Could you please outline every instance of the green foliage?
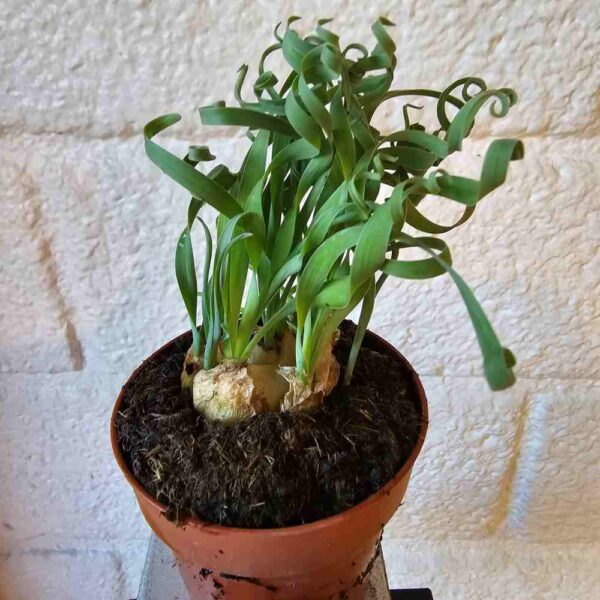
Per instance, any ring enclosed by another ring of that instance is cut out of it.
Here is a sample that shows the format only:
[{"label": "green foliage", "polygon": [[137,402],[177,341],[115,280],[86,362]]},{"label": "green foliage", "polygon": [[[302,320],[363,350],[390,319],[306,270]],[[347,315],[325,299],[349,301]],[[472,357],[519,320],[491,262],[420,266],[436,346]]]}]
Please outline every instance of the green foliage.
[{"label": "green foliage", "polygon": [[[144,128],[146,151],[151,160],[192,195],[187,222],[176,251],[176,276],[194,332],[194,352],[203,353],[206,369],[216,364],[218,347],[226,358],[246,359],[257,344],[271,345],[278,330],[289,326],[296,334],[296,364],[299,375],[310,383],[318,356],[337,327],[355,307],[362,303],[359,325],[345,376],[349,382],[358,350],[374,308],[375,298],[388,276],[419,280],[449,274],[462,296],[482,350],[485,374],[493,390],[512,385],[514,358],[501,344],[473,294],[453,268],[450,252],[444,241],[435,237],[463,224],[472,216],[478,202],[504,182],[510,161],[523,157],[523,145],[516,139],[493,140],[486,153],[478,180],[451,174],[440,168],[443,160],[460,149],[482,107],[490,101],[493,116],[502,118],[516,102],[515,92],[505,88],[490,90],[481,78],[462,78],[443,90],[391,89],[396,61],[394,43],[386,29],[393,24],[382,17],[371,27],[377,43],[370,52],[358,43],[342,48],[338,36],[325,27],[327,20],[320,20],[314,33],[302,38],[291,25],[298,19],[291,17],[282,33],[275,29],[276,42],[263,53],[253,87],[254,99],[244,100],[243,93],[248,67],[242,66],[234,89],[239,107],[228,107],[223,102],[199,109],[204,125],[233,125],[247,128],[251,144],[239,173],[233,173],[221,164],[204,175],[196,167],[198,162],[214,158],[206,148],[192,147],[182,160],[155,143],[152,137],[179,120],[179,115],[166,115],[151,122]],[[435,101],[439,127],[430,133],[409,118],[420,106],[404,104],[404,128],[386,135],[372,125],[373,114],[388,100],[415,96]],[[442,225],[427,218],[418,207],[428,194],[464,205],[463,215],[453,225]],[[201,295],[202,322],[196,331],[198,295],[191,228],[200,221],[207,242]],[[218,210],[217,241],[213,256],[211,235],[198,214],[204,203]],[[282,82],[265,67],[269,55],[280,50],[292,70]],[[411,261],[398,258],[408,247],[422,250],[426,258]],[[406,225],[426,235],[408,235]]]}]

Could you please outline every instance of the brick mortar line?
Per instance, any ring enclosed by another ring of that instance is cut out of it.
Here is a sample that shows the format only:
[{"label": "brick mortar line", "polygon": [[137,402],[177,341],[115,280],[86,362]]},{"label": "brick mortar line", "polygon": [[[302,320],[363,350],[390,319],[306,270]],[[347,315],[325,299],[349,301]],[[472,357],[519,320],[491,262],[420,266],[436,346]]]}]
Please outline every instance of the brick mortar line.
[{"label": "brick mortar line", "polygon": [[[54,556],[58,555],[71,556],[96,553],[109,554],[122,553],[128,550],[127,546],[149,542],[150,536],[146,538],[132,538],[109,543],[97,538],[81,538],[77,540],[67,540],[68,543],[53,544],[52,549],[45,546],[27,546],[17,541],[4,551],[0,556],[17,554],[22,555]],[[600,540],[590,541],[574,541],[540,542],[524,540],[516,537],[510,538],[503,535],[496,535],[488,536],[477,539],[467,539],[448,537],[439,539],[427,537],[403,538],[395,537],[389,533],[383,537],[384,551],[386,545],[392,546],[399,541],[411,543],[423,542],[442,546],[469,545],[496,545],[501,546],[515,544],[532,549],[559,549],[571,550],[575,548],[586,549],[600,548]]]},{"label": "brick mortar line", "polygon": [[[80,370],[67,370],[52,372],[6,372],[0,373],[0,380],[4,378],[30,377],[34,378],[60,376],[72,374],[77,374],[85,377],[102,376],[115,376],[122,375],[126,378],[130,374],[117,371],[88,368],[85,367]],[[562,383],[575,382],[593,384],[600,384],[600,377],[563,377],[550,375],[539,377],[519,376],[517,372],[517,379],[514,387],[518,386],[519,382],[531,382],[550,381]],[[419,372],[419,377],[424,378],[443,380],[465,380],[467,379],[484,381],[483,375],[462,375],[458,374],[448,375],[437,375],[433,373]]]},{"label": "brick mortar line", "polygon": [[530,418],[530,401],[528,392],[520,404],[514,436],[510,451],[510,456],[503,474],[500,481],[500,489],[493,506],[489,520],[486,526],[486,531],[488,535],[493,536],[497,534],[507,522],[513,507],[515,482],[518,474],[519,466],[523,448],[523,440],[527,423]]},{"label": "brick mortar line", "polygon": [[51,533],[47,537],[47,543],[30,543],[34,540],[23,539],[5,540],[5,547],[0,555],[34,555],[46,557],[55,556],[65,556],[89,553],[101,553],[109,554],[126,551],[137,544],[147,544],[150,538],[150,533],[145,537],[128,538],[115,541],[108,541],[101,538],[92,537],[66,538]]},{"label": "brick mortar line", "polygon": [[73,319],[72,309],[60,283],[60,268],[55,255],[52,237],[47,230],[43,207],[43,198],[38,184],[26,173],[26,168],[22,166],[20,173],[23,179],[26,192],[31,201],[32,211],[31,221],[28,225],[30,236],[35,244],[35,259],[42,269],[44,282],[57,314],[58,327],[63,330],[69,353],[72,367],[69,371],[80,371],[83,367],[84,362],[82,349]]},{"label": "brick mortar line", "polygon": [[[516,378],[516,382],[515,387],[521,381],[545,381],[568,382],[577,382],[600,383],[600,377],[564,377],[552,375],[551,374],[538,377],[528,376],[519,376],[517,371]],[[421,372],[418,376],[439,379],[479,379],[484,381],[483,375],[462,375],[458,374],[448,375],[438,375]]]},{"label": "brick mortar line", "polygon": [[[90,135],[83,131],[74,130],[38,131],[13,130],[8,128],[3,129],[0,124],[0,140],[23,137],[46,137],[53,136],[74,138],[86,142],[119,140],[126,141],[137,137],[142,138],[143,134],[141,130],[132,132],[99,134],[95,135]],[[600,130],[581,129],[572,131],[548,133],[539,132],[521,133],[508,131],[494,135],[488,134],[479,136],[474,134],[467,139],[474,141],[491,140],[504,137],[515,137],[523,140],[538,139],[559,139],[578,138],[582,140],[591,140],[600,137]],[[188,132],[188,136],[196,136],[195,143],[211,140],[245,139],[243,127],[232,127],[229,131],[222,127],[214,127],[212,135],[205,135],[211,130],[210,126],[204,126],[200,124],[198,130]],[[164,136],[160,139],[189,143],[191,141],[180,136]]]}]

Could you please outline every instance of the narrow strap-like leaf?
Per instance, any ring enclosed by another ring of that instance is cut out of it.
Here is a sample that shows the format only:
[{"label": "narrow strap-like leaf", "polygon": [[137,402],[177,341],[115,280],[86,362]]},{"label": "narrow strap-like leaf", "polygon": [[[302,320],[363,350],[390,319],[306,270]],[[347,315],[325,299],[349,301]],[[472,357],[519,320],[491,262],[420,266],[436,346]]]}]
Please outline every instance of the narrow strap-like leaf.
[{"label": "narrow strap-like leaf", "polygon": [[247,154],[243,165],[241,178],[240,182],[238,199],[241,205],[244,206],[248,197],[255,186],[257,182],[261,181],[266,169],[266,162],[270,136],[268,131],[262,130],[257,135]]},{"label": "narrow strap-like leaf", "polygon": [[447,130],[452,121],[448,118],[446,110],[446,105],[452,97],[453,101],[452,104],[462,109],[463,103],[455,100],[452,94],[458,88],[463,87],[463,97],[467,102],[470,98],[466,98],[466,93],[470,85],[476,85],[479,93],[487,89],[485,82],[482,79],[473,77],[465,77],[454,82],[442,91],[439,97],[437,105],[437,114],[440,125],[443,130]]},{"label": "narrow strap-like leaf", "polygon": [[372,278],[371,282],[363,299],[358,324],[355,331],[349,356],[345,369],[344,376],[344,384],[349,385],[351,381],[354,369],[358,356],[359,351],[362,345],[367,328],[373,312],[376,294],[376,288],[375,279]]},{"label": "narrow strap-like leaf", "polygon": [[[383,273],[400,278],[409,279],[426,279],[436,277],[446,273],[446,270],[435,257],[426,259],[412,260],[387,260],[382,268]],[[431,251],[435,250],[439,252],[438,257],[443,260],[446,264],[451,265],[452,261],[449,248],[442,239],[430,238],[417,238],[401,244],[402,248],[415,247],[423,247],[424,244]]]},{"label": "narrow strap-like leaf", "polygon": [[291,137],[297,137],[295,130],[283,119],[254,110],[243,108],[220,106],[208,106],[198,109],[202,123],[206,125],[217,125],[240,126],[247,127],[252,130],[257,129],[266,130],[287,135]]},{"label": "narrow strap-like leaf", "polygon": [[335,233],[322,244],[314,253],[307,263],[299,279],[296,300],[299,326],[303,326],[311,301],[318,293],[332,268],[341,255],[356,244],[363,225],[358,225]]},{"label": "narrow strap-like leaf", "polygon": [[492,326],[474,295],[465,282],[448,263],[433,252],[426,244],[413,237],[413,242],[431,255],[433,259],[449,274],[457,287],[462,297],[474,327],[484,360],[484,370],[487,381],[493,390],[505,389],[513,384],[515,380],[512,368],[515,362],[514,357],[510,351],[502,347]]},{"label": "narrow strap-like leaf", "polygon": [[198,293],[192,242],[189,227],[186,227],[181,234],[177,246],[175,256],[175,269],[176,277],[182,298],[186,307],[191,325],[193,337],[193,347],[195,355],[198,356],[200,352],[200,339],[196,325],[197,311],[197,303]]},{"label": "narrow strap-like leaf", "polygon": [[299,136],[305,139],[316,148],[319,149],[321,145],[322,135],[321,129],[318,123],[302,107],[296,97],[297,84],[292,87],[287,96],[285,105],[286,115],[290,123]]},{"label": "narrow strap-like leaf", "polygon": [[356,244],[350,273],[351,287],[351,293],[366,281],[373,277],[375,273],[384,263],[392,227],[392,220],[390,216],[389,205],[382,205],[377,207],[365,225],[363,226]]},{"label": "narrow strap-like leaf", "polygon": [[351,132],[346,112],[342,100],[341,90],[338,90],[332,100],[331,105],[332,130],[334,143],[337,149],[338,156],[340,160],[343,172],[345,177],[349,178],[354,167],[355,157],[355,150]]},{"label": "narrow strap-like leaf", "polygon": [[152,137],[180,120],[180,115],[172,114],[160,117],[148,123],[144,128],[145,144],[146,152],[150,160],[174,180],[188,190],[193,196],[206,202],[228,217],[232,217],[243,210],[229,192],[205,175],[196,170],[191,165],[180,159],[152,141]]},{"label": "narrow strap-like leaf", "polygon": [[432,234],[440,234],[445,233],[465,223],[473,214],[475,210],[475,206],[466,206],[460,218],[451,225],[442,225],[432,221],[419,212],[412,202],[407,202],[406,221],[413,227],[422,232]]},{"label": "narrow strap-like leaf", "polygon": [[303,76],[301,75],[298,80],[298,89],[301,100],[313,118],[320,126],[327,136],[331,135],[332,126],[330,114],[326,109],[324,105],[317,96],[311,89]]},{"label": "narrow strap-like leaf", "polygon": [[450,175],[445,173],[436,178],[434,183],[438,189],[432,188],[432,192],[466,205],[474,205],[486,195],[501,185],[505,180],[510,161],[521,159],[524,154],[522,142],[518,140],[503,139],[492,141],[486,153],[479,181],[463,177]]},{"label": "narrow strap-like leaf", "polygon": [[385,142],[408,143],[414,146],[427,150],[435,155],[437,158],[442,159],[448,155],[448,146],[447,142],[434,135],[418,130],[404,130],[389,135],[382,139]]},{"label": "narrow strap-like leaf", "polygon": [[474,121],[476,114],[486,101],[493,98],[494,102],[492,105],[491,112],[494,116],[499,117],[506,115],[511,106],[515,104],[517,100],[516,94],[511,90],[502,89],[500,90],[489,90],[481,92],[469,100],[459,111],[452,121],[448,129],[447,137],[448,147],[450,153],[461,149],[463,139],[467,136]]}]

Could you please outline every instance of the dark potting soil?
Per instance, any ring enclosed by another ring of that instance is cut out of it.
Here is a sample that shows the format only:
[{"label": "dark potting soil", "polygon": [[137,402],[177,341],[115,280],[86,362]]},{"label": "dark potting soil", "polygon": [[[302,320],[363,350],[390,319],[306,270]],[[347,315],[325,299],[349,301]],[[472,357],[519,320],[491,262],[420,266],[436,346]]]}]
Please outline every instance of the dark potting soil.
[{"label": "dark potting soil", "polygon": [[342,387],[343,367],[347,359],[355,326],[345,321],[335,352],[342,367],[340,382],[321,408],[312,414],[266,413],[236,424],[227,426],[205,420],[193,407],[190,393],[181,391],[180,378],[184,355],[191,342],[191,336],[180,337],[159,356],[146,362],[136,377],[125,386],[122,406],[116,422],[120,448],[130,470],[148,492],[167,506],[166,517],[177,521],[189,516],[223,525],[258,528],[289,526],[306,523],[336,514],[359,503],[384,485],[398,472],[416,444],[422,419],[417,393],[410,374],[404,365],[393,356],[375,351],[376,343],[368,334],[359,355],[350,387]]}]

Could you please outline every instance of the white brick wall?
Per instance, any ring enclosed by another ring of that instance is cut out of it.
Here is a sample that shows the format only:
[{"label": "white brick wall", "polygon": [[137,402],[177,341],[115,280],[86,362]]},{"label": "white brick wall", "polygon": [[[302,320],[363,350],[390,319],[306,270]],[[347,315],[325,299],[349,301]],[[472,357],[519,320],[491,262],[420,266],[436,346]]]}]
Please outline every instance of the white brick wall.
[{"label": "white brick wall", "polygon": [[[598,118],[600,7],[594,0],[400,1],[240,1],[128,0],[99,3],[0,0],[0,178],[3,215],[0,231],[0,597],[15,600],[125,599],[134,596],[148,533],[129,490],[114,466],[108,442],[108,416],[120,384],[142,357],[187,326],[172,270],[174,244],[185,215],[187,197],[145,159],[139,129],[150,117],[176,110],[186,115],[172,146],[208,142],[218,158],[238,164],[244,141],[236,130],[199,128],[194,110],[199,105],[231,96],[235,72],[241,61],[254,63],[276,21],[296,12],[311,18],[333,15],[344,39],[357,38],[370,43],[369,24],[380,13],[399,24],[393,32],[399,48],[398,85],[439,87],[462,75],[481,75],[493,85],[515,86],[522,100],[505,121],[483,121],[457,164],[466,173],[476,170],[490,134],[524,136],[527,158],[511,167],[509,183],[486,200],[469,224],[448,236],[458,269],[473,286],[502,337],[519,358],[517,386],[496,395],[489,392],[482,377],[478,348],[458,295],[448,280],[388,283],[372,326],[400,348],[422,373],[431,404],[431,429],[405,502],[386,534],[387,565],[394,585],[431,585],[437,600],[593,597],[600,585],[596,562],[600,548],[599,341],[599,247],[600,125]],[[399,106],[390,106],[377,117],[383,127],[399,118]]]}]

